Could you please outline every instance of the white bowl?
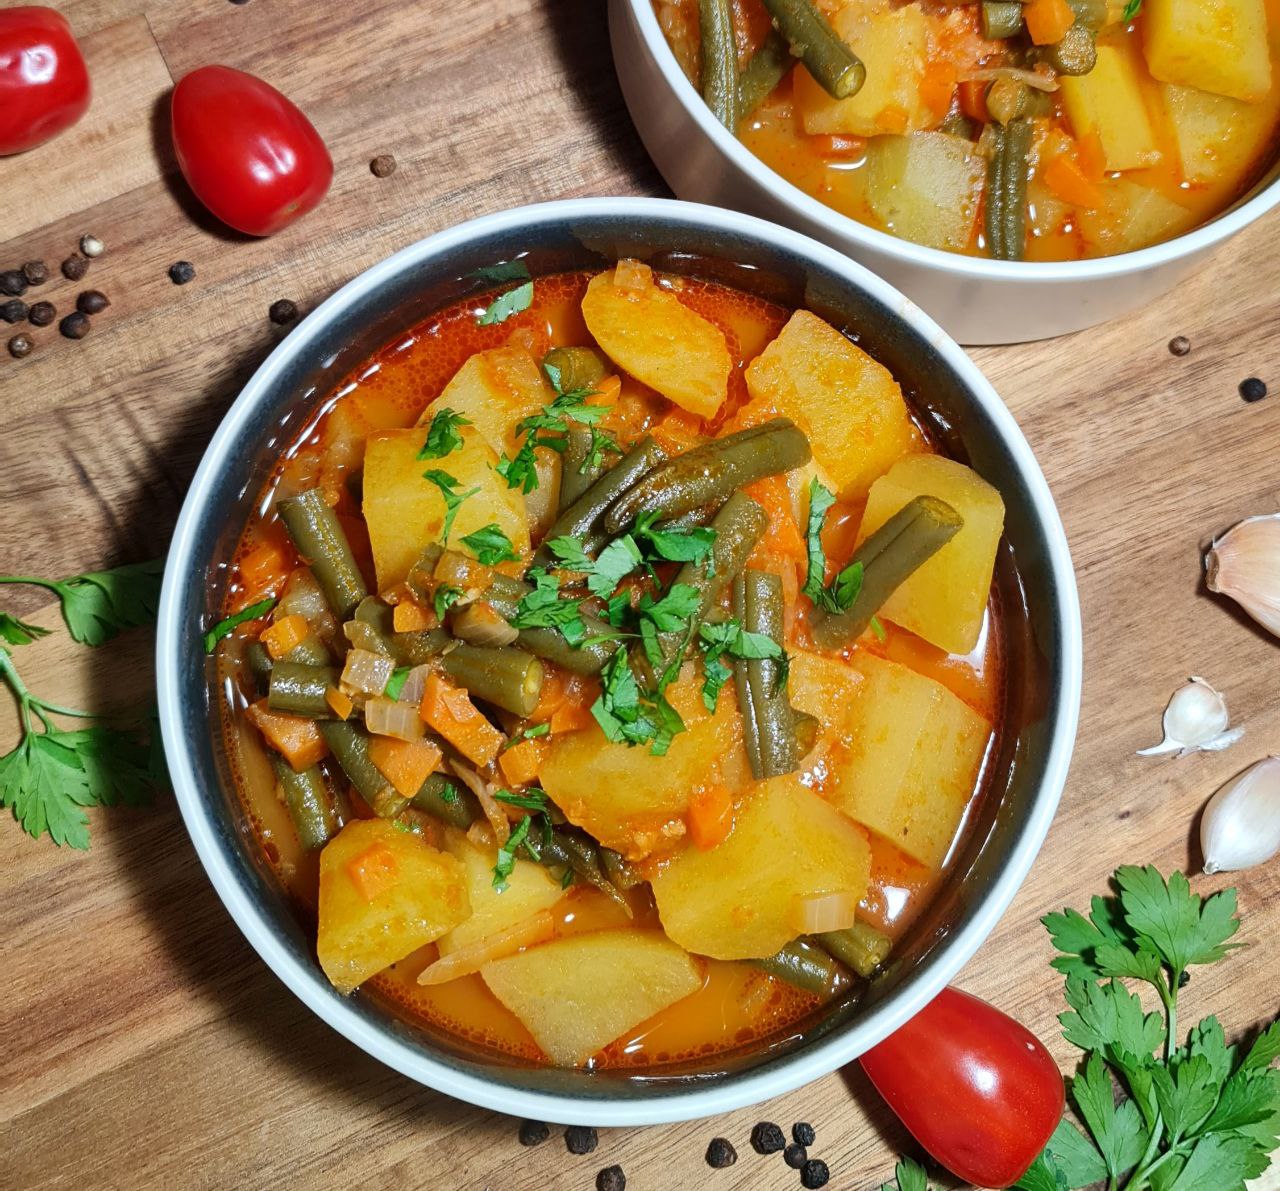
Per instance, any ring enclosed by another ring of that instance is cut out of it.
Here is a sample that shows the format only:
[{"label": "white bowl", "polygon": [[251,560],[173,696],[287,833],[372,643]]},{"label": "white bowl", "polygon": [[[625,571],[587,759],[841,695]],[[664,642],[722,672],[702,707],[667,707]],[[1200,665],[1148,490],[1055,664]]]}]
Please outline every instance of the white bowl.
[{"label": "white bowl", "polygon": [[650,0],[609,0],[609,22],[616,70],[631,116],[649,153],[678,198],[732,208],[770,219],[822,240],[860,262],[911,297],[961,343],[973,345],[1018,342],[1057,336],[1115,318],[1156,299],[1201,263],[1214,248],[1280,203],[1280,163],[1231,209],[1191,231],[1166,242],[1117,256],[1061,263],[1009,262],[970,257],[921,246],[857,222],[810,196],[758,159],[716,119],[681,69],[662,32]]},{"label": "white bowl", "polygon": [[[591,199],[532,206],[476,220],[412,245],[362,274],[329,298],[282,341],[249,381],[213,437],[184,501],[167,563],[159,613],[156,660],[161,727],[176,796],[198,855],[235,922],[270,967],[313,1011],[361,1048],[412,1079],[469,1102],[504,1112],[561,1123],[641,1125],[721,1113],[789,1091],[848,1063],[911,1017],[951,979],[990,933],[1032,865],[1055,811],[1074,741],[1080,694],[1081,630],[1073,572],[1060,520],[1039,467],[1009,412],[963,351],[911,302],[846,257],[803,236],[737,213],[657,199]],[[339,380],[377,348],[437,309],[485,287],[475,270],[523,255],[534,275],[566,268],[597,267],[622,255],[644,256],[661,268],[725,282],[826,314],[890,367],[956,451],[1002,490],[1009,511],[996,584],[1008,611],[1007,733],[991,763],[992,779],[936,898],[902,941],[895,967],[861,999],[827,1008],[801,1035],[673,1073],[580,1072],[514,1064],[403,1018],[374,994],[338,995],[318,968],[311,932],[304,930],[256,844],[234,789],[219,730],[220,686],[199,642],[200,628],[219,619],[231,551],[278,456]]]}]

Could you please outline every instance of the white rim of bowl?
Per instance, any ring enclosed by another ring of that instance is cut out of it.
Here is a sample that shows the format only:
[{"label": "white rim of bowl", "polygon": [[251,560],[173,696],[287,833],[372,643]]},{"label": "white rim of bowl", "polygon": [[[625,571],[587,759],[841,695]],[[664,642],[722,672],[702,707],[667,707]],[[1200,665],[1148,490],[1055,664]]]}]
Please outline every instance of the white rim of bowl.
[{"label": "white rim of bowl", "polygon": [[864,224],[811,196],[755,156],[717,120],[683,72],[660,27],[651,0],[613,0],[629,9],[648,49],[685,112],[725,157],[769,194],[803,218],[817,225],[827,224],[849,240],[917,266],[942,270],[974,280],[1046,282],[1106,278],[1152,269],[1209,248],[1234,235],[1280,203],[1280,175],[1259,185],[1258,193],[1178,237],[1128,253],[1063,262],[1016,262],[991,260],[924,246]]},{"label": "white rim of bowl", "polygon": [[[831,1073],[888,1036],[936,996],[984,942],[1024,881],[1056,813],[1075,740],[1081,690],[1082,638],[1077,589],[1065,532],[1043,474],[1012,414],[968,356],[932,319],[892,287],[839,252],[802,235],[747,215],[708,206],[655,198],[588,198],[529,205],[468,221],[411,245],[357,276],[308,315],[259,367],[225,415],[204,453],[178,517],[166,565],[157,625],[156,662],[160,723],[177,802],[200,860],[232,918],[267,965],[315,1014],[376,1059],[421,1084],[474,1105],[515,1116],[564,1124],[639,1126],[711,1116],[770,1099]],[[416,1053],[344,1004],[334,1004],[315,965],[300,963],[279,943],[260,906],[242,889],[225,856],[183,739],[179,672],[182,647],[194,629],[179,620],[180,592],[193,574],[197,522],[205,513],[218,468],[261,397],[285,372],[288,362],[356,298],[380,287],[390,276],[474,238],[529,226],[600,217],[685,223],[698,235],[718,229],[757,239],[814,264],[869,292],[928,338],[979,403],[1011,457],[1042,526],[1061,611],[1061,688],[1058,714],[1034,806],[1010,862],[987,890],[976,913],[949,939],[949,949],[929,965],[928,979],[888,998],[855,1023],[804,1052],[784,1058],[760,1071],[730,1075],[723,1083],[640,1100],[613,1100],[530,1091],[502,1084],[501,1068],[482,1078]]]}]

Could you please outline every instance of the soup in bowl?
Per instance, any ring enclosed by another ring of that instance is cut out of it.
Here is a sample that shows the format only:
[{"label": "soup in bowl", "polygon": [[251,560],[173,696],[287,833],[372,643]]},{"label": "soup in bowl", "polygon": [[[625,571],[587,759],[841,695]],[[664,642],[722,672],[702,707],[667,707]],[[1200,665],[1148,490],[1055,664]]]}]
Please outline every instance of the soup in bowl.
[{"label": "soup in bowl", "polygon": [[[1026,870],[1056,800],[1074,721],[1079,638],[1065,547],[1030,457],[1003,409],[953,389],[961,356],[883,285],[846,305],[850,266],[797,236],[677,203],[561,204],[482,222],[354,283],[301,327],[289,370],[250,384],[193,485],[166,590],[160,677],[176,784],[201,854],[249,935],[306,1000],[371,1050],[436,1087],[494,1106],[560,1120],[639,1121],[710,1112],[791,1086],[867,1046],[949,977]],[[229,525],[208,524],[217,488],[238,494]]]}]

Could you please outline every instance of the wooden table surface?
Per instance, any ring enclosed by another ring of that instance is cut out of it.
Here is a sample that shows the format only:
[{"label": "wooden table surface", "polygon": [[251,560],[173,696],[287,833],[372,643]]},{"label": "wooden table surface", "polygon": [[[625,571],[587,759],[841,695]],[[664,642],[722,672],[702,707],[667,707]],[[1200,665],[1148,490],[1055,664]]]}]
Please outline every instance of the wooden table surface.
[{"label": "wooden table surface", "polygon": [[[81,125],[33,153],[0,160],[0,268],[41,257],[56,265],[88,231],[108,245],[86,278],[113,302],[80,343],[45,329],[28,359],[0,358],[0,571],[60,576],[162,554],[185,487],[212,430],[245,379],[284,332],[266,320],[269,303],[286,296],[306,308],[391,251],[466,218],[525,202],[581,195],[666,192],[630,125],[611,69],[603,5],[591,0],[372,0],[360,5],[282,0],[64,0],[93,72],[97,97]],[[558,1137],[534,1151],[516,1145],[516,1121],[447,1099],[386,1070],[322,1024],[279,984],[240,936],[206,880],[169,796],[148,809],[92,812],[93,849],[86,855],[28,839],[7,816],[0,823],[0,1186],[264,1187],[592,1188],[598,1168],[621,1162],[633,1191],[695,1187],[768,1191],[799,1186],[795,1171],[752,1154],[746,1138],[755,1120],[812,1121],[836,1189],[877,1187],[909,1140],[853,1066],[778,1101],[712,1121],[604,1133],[593,1156],[570,1157]],[[1227,777],[1280,746],[1277,644],[1202,589],[1199,548],[1240,517],[1280,508],[1280,395],[1246,406],[1236,384],[1254,374],[1280,387],[1280,219],[1272,216],[1238,238],[1176,292],[1136,317],[1051,343],[973,352],[1022,423],[1059,503],[1078,567],[1087,654],[1079,744],[1061,810],[1030,880],[958,984],[1012,1011],[1071,1063],[1053,1018],[1063,1007],[1039,915],[1065,904],[1083,906],[1121,862],[1196,869],[1195,823],[1200,806]],[[242,67],[279,86],[308,112],[333,150],[334,188],[318,212],[268,241],[234,238],[200,216],[175,174],[164,128],[172,80],[211,61]],[[1217,1012],[1231,1034],[1280,1009],[1280,863],[1236,876],[1249,948],[1195,978],[1187,1012]],[[135,701],[150,688],[150,636],[140,630],[94,652],[58,633],[20,652],[27,683],[48,699],[104,707]],[[1136,757],[1135,750],[1156,741],[1165,699],[1192,672],[1221,686],[1247,736],[1228,752],[1172,761]],[[54,629],[60,620],[37,589],[5,589],[3,606]],[[713,1135],[731,1137],[742,1156],[733,1169],[710,1172],[702,1155]],[[177,289],[165,273],[180,258],[195,263],[196,280]],[[397,156],[398,172],[380,181],[367,164],[383,151]],[[8,700],[0,709],[0,753],[17,740]],[[58,278],[48,295],[66,309],[80,287]],[[1175,359],[1165,346],[1175,333],[1191,339],[1191,355]],[[1229,882],[1197,878],[1201,891]]]}]

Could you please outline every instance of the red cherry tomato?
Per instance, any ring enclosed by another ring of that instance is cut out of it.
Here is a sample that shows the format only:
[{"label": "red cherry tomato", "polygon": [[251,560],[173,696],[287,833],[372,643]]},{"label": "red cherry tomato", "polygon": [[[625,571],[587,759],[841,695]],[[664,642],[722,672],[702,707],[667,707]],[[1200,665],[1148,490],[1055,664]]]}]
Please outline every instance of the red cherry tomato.
[{"label": "red cherry tomato", "polygon": [[1054,1059],[1037,1039],[1019,1023],[978,998],[948,987],[930,1004],[895,1033],[861,1057],[862,1066],[883,1097],[921,1145],[941,1164],[964,1180],[986,1188],[1005,1188],[1015,1182],[1036,1158],[1059,1123],[1064,1109],[1064,1083]]},{"label": "red cherry tomato", "polygon": [[0,155],[10,155],[32,148],[76,123],[90,106],[91,90],[87,67],[67,21],[60,13],[47,7],[27,6],[0,10]]},{"label": "red cherry tomato", "polygon": [[322,139],[305,115],[279,91],[251,75],[222,65],[201,67],[183,77],[174,90],[171,107],[173,138],[181,171],[197,197],[215,216],[235,229],[251,235],[268,236],[314,208],[326,193],[333,175],[332,160]]}]

